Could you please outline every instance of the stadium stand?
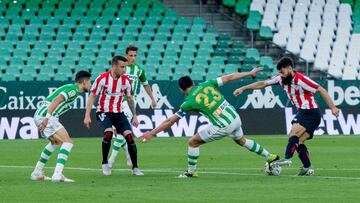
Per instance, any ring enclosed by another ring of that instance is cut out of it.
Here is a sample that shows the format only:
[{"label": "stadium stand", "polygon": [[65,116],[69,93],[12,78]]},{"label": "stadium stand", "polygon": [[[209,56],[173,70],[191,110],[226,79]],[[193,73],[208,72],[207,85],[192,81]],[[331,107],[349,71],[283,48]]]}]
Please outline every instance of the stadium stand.
[{"label": "stadium stand", "polygon": [[[260,35],[266,39],[270,39],[279,46],[300,57],[310,63],[314,63],[314,69],[323,71],[337,78],[354,80],[353,79],[360,79],[360,1],[345,0],[341,1],[337,0],[312,0],[289,0],[285,1],[275,0],[253,0],[249,6],[249,9],[238,14],[248,15],[247,22],[248,29],[255,31],[260,30]],[[239,0],[236,4],[237,8],[239,3],[244,6],[248,6],[248,1]]]},{"label": "stadium stand", "polygon": [[[109,0],[37,0],[30,1],[22,0],[1,0],[0,5],[0,76],[2,81],[9,81],[20,80],[27,81],[70,80],[76,71],[83,69],[89,70],[96,75],[108,68],[111,57],[115,54],[124,54],[126,48],[130,43],[139,47],[138,62],[143,65],[151,79],[162,80],[177,79],[183,74],[191,74],[196,79],[201,80],[208,79],[221,74],[245,70],[259,64],[265,66],[267,71],[258,78],[267,78],[274,67],[270,56],[261,56],[256,48],[246,48],[244,42],[232,39],[229,33],[218,33],[201,18],[190,19],[178,16],[175,10],[166,9],[161,2],[149,0],[129,0],[125,1]],[[240,14],[249,14],[250,0],[238,8]],[[272,32],[263,28],[259,30],[264,39],[272,38]],[[256,18],[262,18],[258,14]]]}]

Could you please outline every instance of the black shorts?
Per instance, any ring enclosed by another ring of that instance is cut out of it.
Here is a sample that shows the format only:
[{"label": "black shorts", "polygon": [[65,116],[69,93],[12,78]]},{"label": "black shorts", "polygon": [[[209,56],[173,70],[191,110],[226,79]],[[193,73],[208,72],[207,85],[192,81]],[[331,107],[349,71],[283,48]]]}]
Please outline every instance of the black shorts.
[{"label": "black shorts", "polygon": [[312,139],[313,137],[314,131],[319,127],[321,120],[321,115],[319,109],[300,109],[294,118],[291,123],[293,124],[297,123],[304,127],[305,128],[307,133],[309,133],[310,137],[309,139]]},{"label": "black shorts", "polygon": [[124,113],[107,113],[97,112],[96,115],[96,117],[99,122],[103,132],[108,128],[112,128],[113,125],[116,129],[117,133],[125,134],[123,133],[127,130],[132,131],[132,129],[128,120]]}]

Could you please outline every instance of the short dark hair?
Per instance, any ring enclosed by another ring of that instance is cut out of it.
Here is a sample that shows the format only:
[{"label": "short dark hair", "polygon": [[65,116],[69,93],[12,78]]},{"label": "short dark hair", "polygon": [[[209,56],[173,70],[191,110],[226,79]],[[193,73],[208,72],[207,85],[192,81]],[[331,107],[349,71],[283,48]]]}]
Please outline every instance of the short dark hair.
[{"label": "short dark hair", "polygon": [[117,64],[119,60],[120,61],[127,62],[127,59],[123,56],[117,55],[112,58],[112,63],[111,61],[112,65],[113,65]]},{"label": "short dark hair", "polygon": [[293,61],[290,57],[284,56],[286,57],[282,57],[278,62],[277,65],[277,69],[280,70],[282,68],[288,67],[289,66],[294,67],[293,62]]},{"label": "short dark hair", "polygon": [[178,80],[178,84],[180,88],[184,91],[188,88],[192,86],[193,86],[193,82],[191,78],[188,76],[184,76],[182,77]]},{"label": "short dark hair", "polygon": [[91,73],[87,71],[81,70],[77,72],[75,78],[75,82],[80,83],[84,81],[86,79],[90,79],[91,75]]},{"label": "short dark hair", "polygon": [[131,45],[129,45],[126,49],[126,53],[127,55],[129,51],[136,51],[137,52],[138,51],[138,47]]}]

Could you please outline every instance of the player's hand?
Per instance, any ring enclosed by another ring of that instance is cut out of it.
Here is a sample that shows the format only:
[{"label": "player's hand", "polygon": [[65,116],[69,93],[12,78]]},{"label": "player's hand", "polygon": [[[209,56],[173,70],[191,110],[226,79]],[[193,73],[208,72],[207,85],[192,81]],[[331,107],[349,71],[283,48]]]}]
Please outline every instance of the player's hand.
[{"label": "player's hand", "polygon": [[237,88],[239,89],[236,89],[233,93],[234,96],[238,96],[243,93],[244,90],[241,88]]},{"label": "player's hand", "polygon": [[332,113],[335,117],[338,117],[339,115],[339,109],[336,107],[335,107],[331,109]]},{"label": "player's hand", "polygon": [[153,109],[155,109],[157,105],[157,103],[155,99],[153,99],[151,105]]},{"label": "player's hand", "polygon": [[90,116],[85,116],[84,121],[83,121],[85,126],[88,128],[90,128],[91,120]]},{"label": "player's hand", "polygon": [[251,76],[255,77],[257,72],[261,71],[265,68],[261,67],[259,67],[252,69],[250,72]]},{"label": "player's hand", "polygon": [[46,127],[48,123],[48,119],[46,118],[39,124],[38,129],[40,132],[43,132]]},{"label": "player's hand", "polygon": [[137,115],[133,116],[132,120],[132,124],[134,127],[138,127],[138,123],[139,124],[137,116],[135,116]]},{"label": "player's hand", "polygon": [[150,131],[146,131],[141,137],[140,135],[140,139],[142,143],[146,143],[148,141],[153,137],[154,137],[152,133]]}]

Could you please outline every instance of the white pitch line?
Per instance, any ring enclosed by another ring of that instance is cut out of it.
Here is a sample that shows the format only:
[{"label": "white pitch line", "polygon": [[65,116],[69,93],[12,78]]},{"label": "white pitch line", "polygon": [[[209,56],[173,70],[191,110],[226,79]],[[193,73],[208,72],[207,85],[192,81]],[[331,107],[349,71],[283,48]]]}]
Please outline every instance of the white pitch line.
[{"label": "white pitch line", "polygon": [[[253,176],[264,176],[264,174],[243,173],[231,172],[211,171],[200,171],[197,173],[202,174],[213,174],[222,175]],[[185,171],[173,168],[162,168],[164,169],[158,168],[160,169],[143,169],[142,171],[147,172],[151,172],[172,173],[177,173]],[[353,180],[360,180],[360,177],[349,177],[329,176],[318,176],[314,175],[316,176],[306,177],[308,178],[329,179],[334,179]],[[101,169],[89,168],[83,168],[67,167],[65,168],[69,170],[90,171],[101,171]],[[16,166],[0,165],[0,168],[15,168],[32,169],[35,167],[31,166]],[[114,171],[128,172],[131,170],[129,169],[111,169]],[[283,177],[302,178],[304,177],[292,175],[281,175]],[[203,168],[203,170],[210,170],[210,168]],[[47,168],[53,169],[55,167],[44,167]],[[253,169],[259,170],[259,168],[255,168]],[[221,171],[221,168],[217,168],[220,169]],[[244,170],[243,167],[242,170]]]}]

